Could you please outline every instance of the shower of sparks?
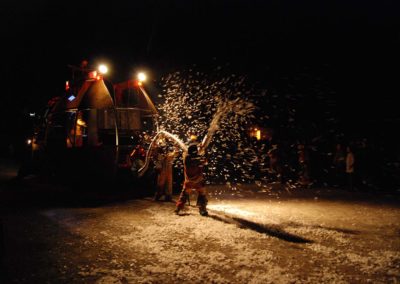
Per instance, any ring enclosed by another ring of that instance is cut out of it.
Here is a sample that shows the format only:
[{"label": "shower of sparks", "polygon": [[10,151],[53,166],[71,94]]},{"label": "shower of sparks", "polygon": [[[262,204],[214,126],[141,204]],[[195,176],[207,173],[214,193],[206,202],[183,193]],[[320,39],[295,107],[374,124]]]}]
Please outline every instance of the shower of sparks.
[{"label": "shower of sparks", "polygon": [[[206,136],[213,136],[205,152],[208,159],[207,181],[212,182],[229,182],[233,183],[248,182],[255,179],[254,163],[258,154],[248,135],[248,131],[255,118],[253,112],[255,108],[252,98],[254,97],[254,90],[246,84],[245,78],[232,75],[216,79],[207,74],[191,70],[181,72],[176,72],[162,78],[162,91],[160,96],[164,101],[157,107],[160,111],[159,124],[161,129],[176,135],[186,142],[192,134],[197,136],[199,141]],[[177,167],[182,167],[180,162]]]},{"label": "shower of sparks", "polygon": [[[161,79],[158,108],[160,112],[158,123],[160,129],[171,133],[187,144],[192,135],[197,136],[199,142],[205,137],[211,137],[206,153],[208,164],[206,175],[208,183],[226,183],[234,193],[241,183],[255,183],[261,191],[269,191],[275,181],[283,181],[285,190],[289,192],[305,185],[298,182],[302,170],[299,161],[298,145],[303,144],[311,160],[312,179],[310,185],[315,182],[326,186],[331,172],[332,151],[337,140],[342,138],[335,112],[334,92],[325,81],[306,72],[301,72],[295,75],[275,74],[275,78],[266,91],[265,85],[256,87],[248,82],[247,77],[233,74],[223,76],[224,68],[219,67],[210,72],[200,72],[195,68],[168,74]],[[250,137],[249,131],[257,125],[268,129],[267,136],[258,141]],[[269,152],[275,149],[278,151],[281,173],[271,166]],[[303,88],[304,81],[313,88]],[[175,164],[179,168],[183,168],[180,160]]]}]

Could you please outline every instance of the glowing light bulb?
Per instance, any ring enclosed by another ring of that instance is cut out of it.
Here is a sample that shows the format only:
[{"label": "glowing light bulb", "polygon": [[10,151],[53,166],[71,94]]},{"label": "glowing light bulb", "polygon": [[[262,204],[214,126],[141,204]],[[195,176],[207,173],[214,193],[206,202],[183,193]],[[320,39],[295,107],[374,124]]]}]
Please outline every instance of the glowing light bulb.
[{"label": "glowing light bulb", "polygon": [[106,74],[108,71],[108,67],[106,65],[102,64],[100,66],[99,64],[98,71],[102,74]]}]

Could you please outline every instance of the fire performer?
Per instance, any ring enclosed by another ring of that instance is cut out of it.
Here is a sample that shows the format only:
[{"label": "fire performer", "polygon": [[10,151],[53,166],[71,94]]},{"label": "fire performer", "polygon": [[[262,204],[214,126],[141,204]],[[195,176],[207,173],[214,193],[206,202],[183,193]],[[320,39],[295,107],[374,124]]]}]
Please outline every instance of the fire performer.
[{"label": "fire performer", "polygon": [[203,217],[208,215],[206,208],[208,201],[206,195],[206,190],[204,186],[204,178],[203,176],[204,166],[206,163],[205,158],[199,155],[205,150],[196,143],[192,142],[188,148],[187,153],[184,153],[183,162],[184,160],[184,175],[185,179],[183,188],[180,195],[179,199],[176,204],[175,214],[178,214],[183,208],[188,199],[190,193],[194,190],[198,193],[197,201],[197,205],[199,208],[199,212]]},{"label": "fire performer", "polygon": [[173,174],[173,161],[177,156],[179,152],[177,149],[168,149],[167,147],[163,147],[158,156],[159,172],[157,179],[157,191],[154,198],[157,202],[165,194],[165,201],[172,201]]}]

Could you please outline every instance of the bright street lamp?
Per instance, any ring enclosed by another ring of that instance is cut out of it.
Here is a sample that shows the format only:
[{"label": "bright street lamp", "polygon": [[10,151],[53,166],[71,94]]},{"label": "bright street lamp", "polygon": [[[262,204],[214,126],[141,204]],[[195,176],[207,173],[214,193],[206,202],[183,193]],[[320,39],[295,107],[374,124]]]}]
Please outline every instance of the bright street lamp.
[{"label": "bright street lamp", "polygon": [[98,71],[102,74],[106,74],[108,71],[108,67],[106,65],[102,64],[100,66],[99,64]]},{"label": "bright street lamp", "polygon": [[138,73],[138,79],[140,82],[144,82],[146,79],[146,74],[142,72]]}]

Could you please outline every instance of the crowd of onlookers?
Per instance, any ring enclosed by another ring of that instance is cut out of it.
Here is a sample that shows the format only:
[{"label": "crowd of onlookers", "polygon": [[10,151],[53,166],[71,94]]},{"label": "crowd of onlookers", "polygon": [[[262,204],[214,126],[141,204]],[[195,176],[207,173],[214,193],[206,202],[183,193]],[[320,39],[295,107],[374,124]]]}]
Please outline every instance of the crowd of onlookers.
[{"label": "crowd of onlookers", "polygon": [[[231,183],[260,181],[266,183],[275,182],[295,184],[302,187],[334,187],[357,191],[378,190],[386,188],[395,190],[399,184],[396,173],[390,173],[386,167],[388,163],[388,158],[381,146],[363,138],[344,142],[328,141],[315,141],[308,143],[293,142],[288,140],[272,141],[251,141],[256,159],[252,159],[247,178],[242,172],[235,172],[233,168],[227,168],[231,165],[226,158],[218,162],[217,167],[221,169],[225,167],[231,173],[228,180],[223,176],[209,175],[207,179],[208,183],[223,183],[227,181]],[[182,177],[181,170],[174,169],[174,188],[179,188]],[[399,165],[392,170],[400,172]],[[234,156],[235,148],[233,152],[228,156]],[[208,156],[210,160],[216,157]],[[177,158],[174,163],[180,163]],[[396,159],[395,154],[393,154],[394,162]]]},{"label": "crowd of onlookers", "polygon": [[294,143],[290,145],[286,145],[283,143],[260,147],[268,154],[262,156],[263,161],[267,170],[267,174],[260,176],[268,181],[278,181],[283,183],[292,182],[304,187],[315,186],[322,186],[346,188],[350,190],[363,190],[378,189],[395,185],[398,181],[394,175],[390,175],[385,167],[388,163],[382,149],[368,142],[367,138],[344,143],[327,143],[316,145],[308,145],[304,143]]},{"label": "crowd of onlookers", "polygon": [[[333,139],[324,141],[313,141],[309,143],[294,141],[289,139],[276,141],[271,140],[261,141],[251,141],[256,159],[251,160],[251,178],[243,179],[242,172],[234,172],[234,168],[227,169],[233,173],[230,177],[232,182],[238,181],[249,182],[256,180],[264,181],[265,183],[277,181],[283,183],[295,183],[300,186],[307,187],[313,186],[324,187],[334,187],[347,188],[353,190],[365,190],[386,188],[396,190],[400,182],[400,158],[395,149],[389,149],[373,141],[364,138],[343,142],[338,142]],[[29,149],[25,146],[17,147],[12,143],[2,144],[0,157],[7,158],[19,158],[25,156],[20,149]],[[223,177],[210,176],[208,181],[212,183],[226,182]],[[175,180],[179,183],[183,176],[179,169],[174,171]],[[217,167],[227,167],[231,165],[223,158]],[[149,135],[146,140],[151,140]],[[178,159],[174,162],[179,163]],[[179,187],[176,183],[175,187]]]}]

